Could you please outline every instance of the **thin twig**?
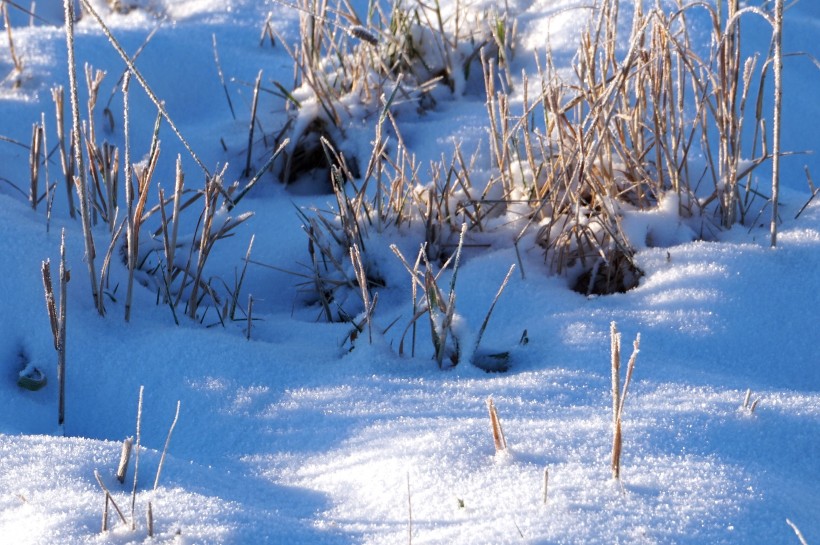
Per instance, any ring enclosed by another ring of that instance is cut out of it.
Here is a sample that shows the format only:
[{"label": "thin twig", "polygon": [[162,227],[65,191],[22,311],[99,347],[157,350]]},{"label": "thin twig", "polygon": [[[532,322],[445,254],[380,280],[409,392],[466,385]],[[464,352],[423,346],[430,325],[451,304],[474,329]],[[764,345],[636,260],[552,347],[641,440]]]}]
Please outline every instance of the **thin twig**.
[{"label": "thin twig", "polygon": [[548,494],[549,474],[549,469],[545,467],[543,475],[543,503],[546,505],[548,502]]},{"label": "thin twig", "polygon": [[801,544],[802,545],[808,545],[807,541],[806,540],[799,529],[791,520],[787,518],[786,522],[792,529],[795,533]]},{"label": "thin twig", "polygon": [[410,474],[408,470],[407,475],[407,487],[408,509],[408,545],[412,545],[413,529],[412,502],[411,490],[410,485]]},{"label": "thin twig", "polygon": [[248,131],[248,146],[246,160],[246,165],[242,175],[248,178],[251,174],[251,165],[253,145],[254,133],[255,126],[257,122],[256,119],[259,95],[259,91],[262,77],[262,70],[259,70],[254,86],[254,89],[252,101],[250,125]]},{"label": "thin twig", "polygon": [[514,263],[510,268],[497,292],[485,317],[479,330],[475,345],[475,351],[477,351],[484,333],[496,304],[507,284],[515,268]]},{"label": "thin twig", "polygon": [[233,119],[236,120],[235,112],[225,80],[224,75],[220,61],[218,52],[216,36],[215,33],[212,33],[213,53],[219,79],[224,91],[231,114]]},{"label": "thin twig", "polygon": [[93,237],[91,226],[91,209],[85,164],[82,151],[78,90],[74,45],[74,12],[72,0],[64,0],[64,5],[69,83],[72,112],[72,145],[78,174],[73,181],[79,196],[85,248],[85,258],[88,268],[93,299],[99,315],[105,314],[102,299],[97,290],[96,270],[94,265],[95,253]]},{"label": "thin twig", "polygon": [[[122,522],[127,525],[127,522],[122,512],[114,500],[108,489],[105,485],[99,473],[99,471],[95,470],[94,473],[96,479],[99,485],[104,492],[107,498],[107,500],[115,509]],[[104,521],[104,530],[107,525]]]},{"label": "thin twig", "polygon": [[[84,8],[98,23],[109,41],[125,63],[151,100],[168,123],[172,130],[197,164],[203,171],[208,179],[212,176],[210,172],[190,145],[181,133],[167,112],[163,101],[159,99],[123,48],[88,0],[79,0]],[[66,6],[70,5],[71,0],[64,0]],[[72,51],[70,63],[73,63],[73,53]]]},{"label": "thin twig", "polygon": [[177,404],[175,415],[169,430],[161,456],[160,461],[158,466],[154,484],[154,490],[157,489],[160,476],[170,442],[172,434],[178,421],[180,408],[180,401],[178,401]]},{"label": "thin twig", "polygon": [[141,436],[141,422],[143,403],[144,386],[140,386],[138,404],[136,426],[136,438],[135,457],[134,474],[131,501],[131,529],[135,531],[136,525],[135,512],[136,494],[138,482],[139,459]]},{"label": "thin twig", "polygon": [[770,226],[771,246],[775,248],[777,241],[777,227],[778,217],[781,144],[781,121],[783,89],[782,84],[782,36],[784,0],[775,0],[774,29],[774,67],[774,101],[772,142],[773,146],[772,153],[772,193],[771,197],[772,207],[772,217]]}]

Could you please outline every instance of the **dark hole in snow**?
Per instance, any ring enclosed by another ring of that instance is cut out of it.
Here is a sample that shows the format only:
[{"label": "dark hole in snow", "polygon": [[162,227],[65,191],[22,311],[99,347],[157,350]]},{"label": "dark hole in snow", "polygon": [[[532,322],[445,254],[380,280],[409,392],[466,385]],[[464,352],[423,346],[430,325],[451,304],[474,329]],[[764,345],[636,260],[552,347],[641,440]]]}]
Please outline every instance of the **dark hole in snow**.
[{"label": "dark hole in snow", "polygon": [[511,356],[509,352],[500,352],[476,351],[472,358],[472,364],[488,373],[504,373],[510,370]]},{"label": "dark hole in snow", "polygon": [[589,269],[580,274],[572,286],[573,291],[586,295],[608,295],[616,293],[624,293],[638,286],[640,279],[644,273],[634,263],[631,257],[620,250],[612,252],[607,260],[600,259]]},{"label": "dark hole in snow", "polygon": [[[299,194],[309,195],[334,193],[331,178],[331,164],[332,152],[325,149],[322,140],[328,143],[330,148],[341,154],[335,141],[328,130],[325,122],[320,119],[313,120],[299,137],[290,154],[285,159],[281,169],[280,178],[285,184],[289,190]],[[351,176],[355,178],[359,176],[357,161],[346,157],[344,160]],[[342,173],[345,174],[345,169],[341,168]]]}]

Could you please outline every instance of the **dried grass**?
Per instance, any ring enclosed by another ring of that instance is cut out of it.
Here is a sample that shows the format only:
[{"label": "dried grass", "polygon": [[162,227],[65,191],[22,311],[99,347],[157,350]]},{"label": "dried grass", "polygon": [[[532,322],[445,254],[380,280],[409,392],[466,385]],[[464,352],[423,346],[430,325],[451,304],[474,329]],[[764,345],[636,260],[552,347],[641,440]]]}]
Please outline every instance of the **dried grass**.
[{"label": "dried grass", "polygon": [[613,437],[613,442],[611,460],[611,467],[614,480],[620,479],[622,444],[622,419],[624,405],[640,345],[640,333],[633,343],[633,351],[627,364],[626,374],[622,384],[620,375],[621,359],[621,335],[617,330],[616,323],[612,322],[610,327],[611,339],[611,359],[612,393]]},{"label": "dried grass", "polygon": [[[656,209],[663,198],[674,197],[680,218],[703,236],[748,220],[757,193],[750,181],[754,170],[771,157],[761,130],[749,141],[743,124],[763,124],[761,107],[749,108],[770,64],[758,70],[755,56],[744,60],[740,53],[740,20],[748,14],[763,14],[758,8],[740,8],[735,0],[717,4],[689,3],[669,12],[636,4],[628,38],[618,35],[619,1],[604,0],[582,34],[570,78],[560,76],[549,53],[532,80],[526,72],[521,79],[523,102],[520,112],[513,112],[509,60],[515,48],[515,21],[507,14],[486,14],[466,25],[467,11],[457,6],[455,21],[443,21],[438,4],[409,6],[397,2],[388,17],[376,8],[365,23],[344,3],[304,2],[294,7],[301,12],[301,47],[288,49],[296,64],[297,84],[320,104],[312,118],[288,92],[286,102],[297,105],[281,134],[289,133],[296,145],[285,152],[284,179],[300,171],[299,163],[316,164],[320,143],[337,205],[334,210],[299,211],[309,238],[310,271],[302,284],[327,320],[350,320],[355,313],[342,310],[345,291],[358,290],[373,268],[367,253],[368,230],[416,230],[422,250],[413,267],[397,252],[413,279],[413,316],[399,346],[400,353],[419,316],[429,315],[436,360],[442,365],[448,319],[453,309],[439,291],[431,264],[445,264],[452,256],[453,240],[464,224],[456,255],[465,244],[464,236],[477,239],[493,218],[508,214],[517,233],[512,242],[520,256],[518,244],[527,235],[542,249],[549,272],[575,275],[573,289],[587,295],[628,291],[637,285],[643,273],[634,261],[635,247],[653,242],[630,240],[622,224],[626,213]],[[492,171],[488,180],[475,180],[474,157],[467,160],[460,146],[429,165],[429,179],[420,175],[422,166],[403,141],[396,117],[409,100],[421,109],[432,85],[445,85],[455,92],[458,80],[478,58],[483,69]],[[350,120],[344,106],[351,97],[373,110],[375,97],[380,97],[372,151],[366,168],[358,180],[339,146]],[[705,59],[697,55],[686,21],[693,10],[705,10],[711,20],[712,48]],[[355,246],[361,269],[351,270],[347,258]],[[442,65],[435,69],[428,63],[432,51]],[[367,309],[368,294],[362,294],[360,310]],[[476,47],[463,56],[466,39]],[[352,37],[366,38],[360,43],[350,43]]]},{"label": "dried grass", "polygon": [[11,58],[13,66],[11,71],[2,79],[2,84],[10,83],[13,88],[18,88],[22,86],[23,78],[24,65],[21,58],[17,53],[14,41],[12,28],[8,12],[9,5],[6,1],[0,2],[0,10],[2,14],[4,24]]},{"label": "dried grass", "polygon": [[52,332],[54,348],[57,354],[58,402],[58,426],[62,429],[65,419],[65,381],[66,347],[67,299],[67,284],[70,279],[70,272],[66,267],[65,229],[61,234],[59,279],[59,307],[54,295],[53,282],[49,260],[43,261],[41,271],[45,294],[46,305]]},{"label": "dried grass", "polygon": [[[491,430],[496,453],[499,453],[507,449],[506,439],[498,416],[497,410],[494,404],[492,397],[489,397],[486,402],[488,408],[491,425]],[[546,499],[546,486],[545,488],[544,495]]]},{"label": "dried grass", "polygon": [[[559,74],[551,54],[537,61],[536,73],[513,77],[511,61],[516,51],[517,21],[507,10],[475,12],[458,1],[448,19],[437,1],[398,0],[387,10],[376,3],[361,17],[346,0],[301,0],[288,6],[300,12],[300,43],[292,45],[276,36],[295,63],[293,87],[274,82],[285,104],[288,119],[273,139],[276,150],[243,188],[226,182],[223,171],[211,174],[182,135],[158,98],[88,0],[80,0],[85,12],[97,22],[125,64],[125,159],[121,169],[119,150],[97,138],[94,121],[103,73],[86,66],[87,120],[80,119],[70,0],[65,0],[72,129],[65,135],[63,89],[52,89],[62,173],[66,181],[69,213],[75,215],[73,187],[77,192],[94,305],[103,315],[110,256],[120,229],[125,229],[129,276],[125,312],[130,318],[135,271],[155,280],[159,296],[177,318],[178,306],[192,319],[204,320],[203,308],[216,310],[219,322],[235,319],[244,274],[223,294],[206,268],[216,242],[232,235],[251,213],[228,215],[265,173],[273,170],[287,184],[320,165],[336,200],[332,210],[301,210],[309,258],[300,285],[327,321],[353,321],[356,335],[372,329],[378,287],[386,284],[368,250],[371,232],[404,231],[414,233],[422,250],[412,266],[400,256],[413,279],[413,317],[405,333],[415,337],[417,318],[428,314],[437,362],[460,357],[457,340],[449,330],[454,314],[454,284],[463,247],[481,247],[482,234],[499,226],[493,219],[505,216],[523,276],[519,245],[526,238],[541,248],[548,272],[574,275],[573,288],[587,295],[625,291],[637,285],[642,272],[634,260],[635,248],[651,242],[630,240],[622,225],[627,214],[656,208],[663,198],[674,197],[680,218],[706,239],[719,229],[750,221],[760,196],[773,205],[772,246],[776,243],[781,55],[782,0],[768,13],[759,8],[741,8],[738,0],[680,3],[670,11],[635,3],[628,37],[619,29],[620,1],[602,0],[581,37],[569,77]],[[488,148],[467,155],[460,145],[425,166],[404,142],[398,120],[404,112],[421,112],[448,94],[459,97],[472,73],[486,94]],[[201,190],[186,189],[179,159],[173,196],[158,187],[159,205],[149,208],[147,200],[159,155],[158,132],[163,118],[205,174]],[[157,107],[157,119],[148,161],[135,166],[129,153],[127,86],[133,76]],[[772,53],[764,62],[740,56],[741,22],[749,15],[763,16],[774,30]],[[41,195],[45,121],[32,132],[29,199],[32,207],[52,195],[46,171],[45,195]],[[373,144],[365,169],[343,151],[353,119],[373,119]],[[256,115],[263,74],[255,80],[243,177],[251,178],[258,130],[266,146],[269,142]],[[774,149],[768,150],[761,97],[768,71],[775,73]],[[686,21],[695,10],[708,14],[712,46],[703,57],[697,52]],[[111,238],[101,270],[96,270],[92,227],[98,218],[106,224]],[[202,203],[191,245],[180,245],[179,222],[184,211],[198,201]],[[773,168],[771,199],[752,186],[754,170],[772,158]],[[447,297],[436,283],[446,263],[456,263]],[[120,172],[125,173],[126,218],[118,221]],[[479,155],[488,154],[493,167],[488,175],[475,172]],[[3,12],[15,67],[19,64],[4,2]],[[520,86],[523,103],[514,107],[512,88]],[[260,39],[276,34],[268,17]],[[148,223],[157,211],[160,222],[148,234]],[[214,57],[230,104],[214,41]],[[245,316],[250,334],[251,298]],[[107,106],[104,112],[113,128],[113,116]],[[159,243],[140,245],[150,237]]]}]

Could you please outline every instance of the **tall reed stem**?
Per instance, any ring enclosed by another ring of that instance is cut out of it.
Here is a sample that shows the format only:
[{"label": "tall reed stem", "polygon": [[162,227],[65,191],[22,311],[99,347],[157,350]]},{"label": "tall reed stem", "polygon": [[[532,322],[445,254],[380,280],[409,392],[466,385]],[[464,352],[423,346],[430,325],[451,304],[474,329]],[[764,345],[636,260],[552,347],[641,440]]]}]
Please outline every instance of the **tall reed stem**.
[{"label": "tall reed stem", "polygon": [[782,33],[784,4],[783,0],[776,0],[775,4],[774,27],[774,97],[773,130],[772,173],[772,216],[770,229],[771,237],[771,246],[775,248],[777,240],[778,204],[779,194],[780,154],[782,94]]},{"label": "tall reed stem", "polygon": [[102,299],[99,295],[94,262],[95,252],[91,223],[91,210],[86,171],[83,156],[81,142],[81,130],[78,91],[74,50],[74,12],[72,0],[63,0],[65,16],[69,83],[72,112],[72,142],[78,173],[73,180],[80,202],[80,210],[82,221],[86,259],[89,272],[92,294],[95,305],[100,315],[104,315],[104,308]]}]

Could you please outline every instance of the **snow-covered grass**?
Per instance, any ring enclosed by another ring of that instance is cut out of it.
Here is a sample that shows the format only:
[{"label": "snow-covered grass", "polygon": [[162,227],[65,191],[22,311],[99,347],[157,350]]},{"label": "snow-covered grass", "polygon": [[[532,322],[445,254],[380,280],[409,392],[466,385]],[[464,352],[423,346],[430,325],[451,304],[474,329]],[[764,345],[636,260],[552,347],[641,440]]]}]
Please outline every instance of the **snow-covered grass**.
[{"label": "snow-covered grass", "polygon": [[[350,343],[351,323],[328,323],[299,286],[313,270],[302,226],[321,215],[333,226],[340,199],[280,184],[267,174],[230,214],[255,213],[213,246],[205,272],[222,294],[231,292],[246,265],[236,320],[221,325],[213,308],[187,319],[183,302],[176,317],[157,294],[159,275],[137,275],[131,318],[124,322],[127,267],[116,246],[100,317],[90,294],[81,222],[69,217],[54,127],[50,88],[68,83],[62,11],[55,3],[36,7],[43,22],[10,8],[15,50],[22,63],[18,86],[7,80],[0,89],[0,295],[0,539],[15,543],[148,543],[146,509],[152,505],[156,543],[801,543],[788,518],[809,543],[820,543],[820,368],[816,357],[819,292],[814,286],[820,266],[820,205],[813,202],[794,220],[809,196],[802,165],[820,173],[815,156],[785,156],[778,247],[772,250],[761,198],[746,222],[699,241],[701,233],[678,214],[681,200],[669,194],[648,210],[623,209],[619,218],[643,276],[635,290],[589,298],[570,290],[571,276],[553,275],[533,232],[513,246],[515,209],[481,224],[489,231],[466,244],[456,283],[452,330],[465,354],[460,364],[444,371],[436,364],[428,317],[417,318],[415,357],[397,343],[424,301],[391,243],[412,263],[426,234],[414,207],[401,230],[368,228],[365,251],[372,273],[385,282],[372,313],[372,336],[366,328]],[[207,168],[243,185],[254,81],[263,70],[252,166],[260,169],[275,148],[274,137],[293,115],[273,80],[292,91],[294,61],[279,40],[298,41],[305,14],[286,5],[245,0],[140,0],[126,13],[112,13],[104,0],[90,2],[131,55],[159,25],[135,63]],[[405,101],[384,126],[395,159],[397,127],[409,154],[416,155],[420,185],[436,178],[435,164],[460,144],[476,180],[494,176],[481,66],[472,77],[434,92],[435,103],[419,113]],[[591,10],[569,1],[521,1],[508,5],[518,25],[510,97],[514,112],[522,108],[520,71],[536,74],[534,55],[550,44],[559,71],[568,69]],[[783,147],[793,150],[818,148],[816,91],[820,76],[808,56],[786,57]],[[122,95],[117,80],[125,67],[91,17],[77,22],[76,59],[105,71],[98,114],[112,93],[113,131],[98,119],[96,138],[123,147]],[[49,258],[56,273],[63,228],[71,279],[66,288],[66,423],[57,426],[57,357],[43,295],[40,264]],[[612,478],[611,322],[629,339],[642,339],[622,418],[620,481]],[[202,190],[205,176],[165,124],[149,202],[157,202],[157,185],[173,193],[177,155],[181,156],[186,188]],[[367,167],[380,110],[347,104],[352,115],[333,137],[341,152]],[[40,179],[54,183],[52,216],[28,203],[30,126],[44,118],[50,158]],[[785,50],[820,54],[810,35],[820,24],[820,8],[806,0],[786,11]],[[131,154],[136,162],[148,153],[157,111],[133,80],[130,95]],[[114,477],[123,438],[134,435],[140,386],[144,391],[134,531],[130,530],[134,459],[123,486]],[[488,353],[509,353],[509,372],[489,374],[469,364],[472,345],[510,265],[518,265],[489,319],[481,344]],[[771,30],[751,16],[743,27],[743,51],[767,53]],[[17,386],[22,354],[49,378],[45,388],[32,392]],[[180,239],[186,251],[196,238],[200,201],[181,214]],[[96,470],[130,524],[122,524],[112,510],[107,533],[100,532],[104,500]],[[485,401],[492,396],[509,448],[496,453]],[[178,400],[182,408],[156,490],[153,483]],[[102,221],[94,229],[98,271],[111,235]],[[462,9],[481,14],[488,5],[440,2],[443,18]],[[233,119],[214,62],[214,41],[237,116]],[[711,33],[698,14],[690,19],[690,32],[706,43]],[[6,40],[0,44],[0,76],[14,69]],[[358,283],[345,288],[354,314],[362,310]],[[277,46],[259,42],[267,19],[277,34]],[[768,162],[755,171],[760,191],[767,194]],[[448,298],[450,269],[435,281]],[[623,2],[621,23],[628,35],[630,2]],[[249,294],[254,299],[250,330],[244,313]],[[353,3],[365,27],[367,6]],[[469,55],[466,38],[452,54]],[[344,273],[357,277],[344,253]],[[304,87],[293,96],[311,101]],[[79,88],[84,116],[87,90]],[[251,264],[244,259],[252,236]]]}]

